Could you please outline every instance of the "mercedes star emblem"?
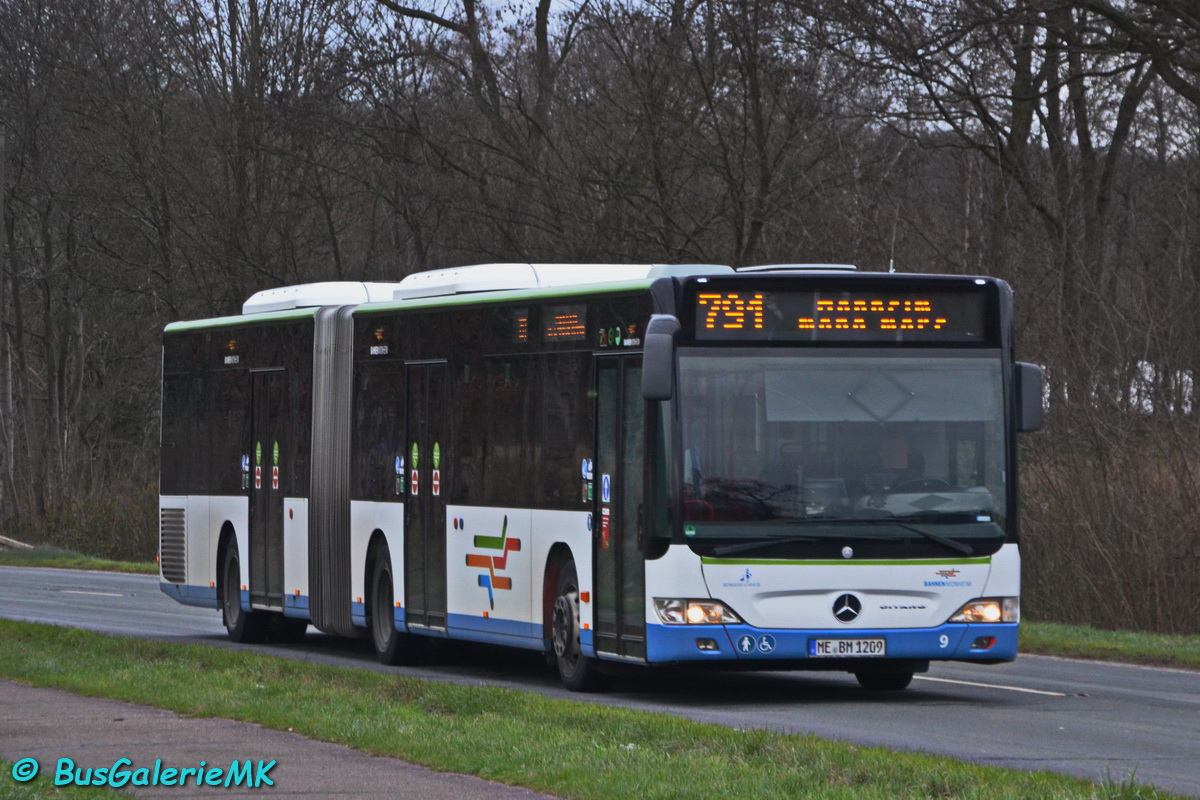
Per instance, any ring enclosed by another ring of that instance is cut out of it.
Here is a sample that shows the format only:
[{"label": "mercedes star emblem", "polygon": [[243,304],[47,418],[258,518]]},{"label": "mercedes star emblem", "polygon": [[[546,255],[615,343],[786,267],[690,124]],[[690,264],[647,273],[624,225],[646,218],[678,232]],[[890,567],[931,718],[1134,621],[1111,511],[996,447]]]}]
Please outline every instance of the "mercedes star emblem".
[{"label": "mercedes star emblem", "polygon": [[836,599],[833,605],[833,614],[840,622],[847,623],[853,622],[859,615],[862,608],[861,601],[853,595],[849,594],[843,594]]}]

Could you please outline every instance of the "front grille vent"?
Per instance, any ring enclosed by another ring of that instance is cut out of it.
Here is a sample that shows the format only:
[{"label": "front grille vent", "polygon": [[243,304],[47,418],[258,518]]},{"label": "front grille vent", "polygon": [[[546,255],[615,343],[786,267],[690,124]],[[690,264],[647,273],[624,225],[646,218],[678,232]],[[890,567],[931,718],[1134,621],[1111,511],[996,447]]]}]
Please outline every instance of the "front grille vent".
[{"label": "front grille vent", "polygon": [[183,584],[186,579],[186,510],[176,508],[161,508],[160,513],[160,553],[162,577],[170,583]]}]

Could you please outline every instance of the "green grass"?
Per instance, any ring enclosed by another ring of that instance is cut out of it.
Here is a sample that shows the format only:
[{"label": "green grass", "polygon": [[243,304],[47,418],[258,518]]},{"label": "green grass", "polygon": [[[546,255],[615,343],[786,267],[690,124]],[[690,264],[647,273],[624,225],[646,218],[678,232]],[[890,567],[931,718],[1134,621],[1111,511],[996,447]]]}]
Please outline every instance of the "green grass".
[{"label": "green grass", "polygon": [[1022,653],[1071,657],[1200,670],[1200,635],[1170,635],[1123,631],[1109,631],[1088,626],[1038,622],[1022,622],[1019,647]]},{"label": "green grass", "polygon": [[123,699],[197,716],[216,716],[252,722],[446,771],[465,773],[570,798],[605,800],[616,796],[708,800],[715,798],[1113,798],[1169,798],[1170,794],[1128,783],[1098,784],[1050,773],[1015,771],[922,754],[902,753],[824,741],[815,737],[728,728],[665,715],[551,698],[504,689],[456,685],[217,648],[109,636],[73,629],[0,620],[0,676],[88,695]]},{"label": "green grass", "polygon": [[65,800],[99,800],[103,798],[115,799],[127,796],[108,789],[69,786],[57,787],[53,785],[53,778],[48,779],[41,773],[33,780],[26,783],[17,782],[11,776],[14,763],[0,759],[0,800],[41,800],[45,798],[61,798]]},{"label": "green grass", "polygon": [[0,566],[52,567],[56,568],[107,571],[114,572],[158,575],[158,565],[151,562],[127,562],[98,559],[71,551],[49,546],[41,546],[30,549],[17,549],[0,551]]}]

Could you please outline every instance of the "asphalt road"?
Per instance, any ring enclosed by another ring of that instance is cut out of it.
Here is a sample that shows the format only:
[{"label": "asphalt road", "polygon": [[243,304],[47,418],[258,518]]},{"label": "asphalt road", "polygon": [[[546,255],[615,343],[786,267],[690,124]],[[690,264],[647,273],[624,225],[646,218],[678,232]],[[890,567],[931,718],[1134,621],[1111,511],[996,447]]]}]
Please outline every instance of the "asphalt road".
[{"label": "asphalt road", "polygon": [[[375,662],[368,645],[323,635],[312,630],[303,645],[252,648],[287,657],[473,684],[486,684],[666,713],[724,725],[807,733],[858,744],[935,753],[993,765],[1054,771],[1100,780],[1144,782],[1200,798],[1200,673],[1028,656],[1001,667],[936,664],[904,693],[876,694],[862,691],[852,676],[838,673],[700,673],[654,672],[618,681],[613,691],[601,696],[571,695],[560,687],[554,674],[536,654],[477,646],[443,647],[431,653],[427,667],[385,668]],[[105,573],[0,567],[0,616],[81,627],[104,632],[237,648],[225,638],[218,612],[181,606],[159,593],[156,578]]]}]

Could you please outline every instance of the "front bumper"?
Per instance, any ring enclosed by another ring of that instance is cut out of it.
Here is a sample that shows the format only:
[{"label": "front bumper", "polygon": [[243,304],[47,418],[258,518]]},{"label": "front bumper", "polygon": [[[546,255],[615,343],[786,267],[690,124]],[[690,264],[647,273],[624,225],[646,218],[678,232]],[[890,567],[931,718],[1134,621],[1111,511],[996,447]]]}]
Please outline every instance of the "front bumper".
[{"label": "front bumper", "polygon": [[[1019,624],[945,624],[933,628],[915,629],[824,629],[820,630],[766,629],[745,625],[649,625],[647,632],[647,660],[651,663],[705,662],[733,662],[740,666],[760,665],[767,669],[786,661],[791,668],[838,669],[839,664],[871,662],[885,663],[892,660],[957,660],[990,663],[1010,661],[1016,659]],[[868,659],[817,657],[810,654],[810,643],[817,639],[884,639],[887,655]],[[697,642],[700,638],[716,642],[716,649],[701,649]],[[981,640],[994,640],[988,648],[978,646]]]}]

